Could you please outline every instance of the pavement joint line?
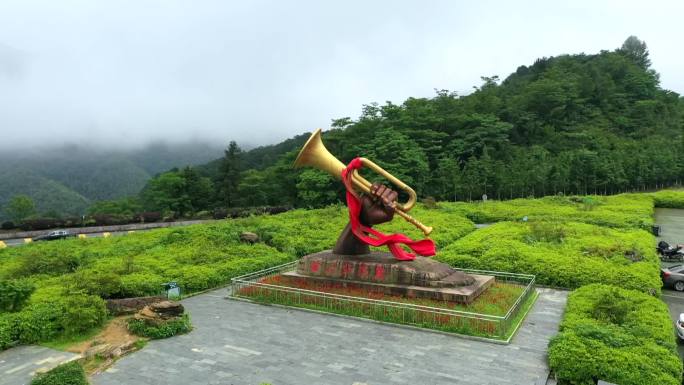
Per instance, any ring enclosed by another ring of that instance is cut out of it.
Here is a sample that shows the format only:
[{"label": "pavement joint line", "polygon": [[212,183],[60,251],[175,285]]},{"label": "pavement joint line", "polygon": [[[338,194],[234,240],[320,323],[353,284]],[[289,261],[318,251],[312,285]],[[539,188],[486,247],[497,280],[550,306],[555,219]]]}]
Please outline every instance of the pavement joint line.
[{"label": "pavement joint line", "polygon": [[6,371],[5,370],[5,374],[11,374],[17,372],[26,368],[30,366],[31,364],[31,362],[29,362],[22,365],[20,365]]}]

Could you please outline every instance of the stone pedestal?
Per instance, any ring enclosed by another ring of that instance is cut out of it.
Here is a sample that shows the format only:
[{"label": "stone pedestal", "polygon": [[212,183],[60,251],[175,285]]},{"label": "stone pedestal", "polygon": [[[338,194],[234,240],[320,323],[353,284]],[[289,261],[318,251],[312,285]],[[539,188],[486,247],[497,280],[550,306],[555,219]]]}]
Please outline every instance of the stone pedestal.
[{"label": "stone pedestal", "polygon": [[283,274],[283,278],[295,280],[310,280],[321,283],[327,282],[362,288],[391,295],[411,297],[428,298],[465,303],[470,303],[494,282],[493,276],[466,274],[447,265],[428,258],[419,257],[412,261],[399,261],[389,252],[374,252],[363,255],[344,255],[334,254],[330,250],[304,256],[299,260],[296,271]]}]

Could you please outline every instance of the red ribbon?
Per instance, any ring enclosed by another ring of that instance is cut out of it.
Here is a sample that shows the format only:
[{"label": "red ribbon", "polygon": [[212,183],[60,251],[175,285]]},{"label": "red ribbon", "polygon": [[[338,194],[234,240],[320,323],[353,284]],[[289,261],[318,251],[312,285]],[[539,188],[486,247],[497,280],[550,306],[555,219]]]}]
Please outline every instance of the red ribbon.
[{"label": "red ribbon", "polygon": [[435,243],[430,239],[424,239],[415,241],[403,234],[392,234],[388,235],[361,224],[359,218],[362,206],[360,198],[356,194],[353,189],[351,178],[354,170],[364,167],[360,158],[354,158],[342,172],[342,180],[347,190],[346,195],[352,231],[357,238],[367,244],[376,247],[386,245],[397,260],[414,260],[416,255],[408,252],[400,246],[402,244],[408,247],[417,254],[426,257],[435,255]]}]

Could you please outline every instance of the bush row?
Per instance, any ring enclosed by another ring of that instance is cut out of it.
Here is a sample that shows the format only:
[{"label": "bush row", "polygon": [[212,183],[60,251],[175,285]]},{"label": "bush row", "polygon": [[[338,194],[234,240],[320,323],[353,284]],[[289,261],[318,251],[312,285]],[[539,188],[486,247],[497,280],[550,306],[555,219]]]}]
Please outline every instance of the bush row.
[{"label": "bush row", "polygon": [[623,385],[657,384],[662,385],[680,385],[682,381],[682,363],[677,353],[672,326],[667,306],[656,298],[636,291],[598,284],[581,287],[569,295],[564,317],[560,325],[560,333],[551,340],[549,346],[549,363],[561,384],[594,385],[598,379]]},{"label": "bush row", "polygon": [[180,318],[168,320],[156,325],[149,324],[142,320],[131,318],[128,322],[128,330],[137,335],[154,339],[159,339],[168,338],[178,334],[182,334],[187,333],[192,330],[192,326],[188,314],[183,314]]},{"label": "bush row", "polygon": [[60,335],[76,335],[102,325],[106,319],[107,314],[104,300],[97,296],[92,295],[55,293],[49,301],[32,303],[20,311],[12,313],[0,313],[0,349],[5,349],[17,343],[26,344],[48,341]]},{"label": "bush row", "polygon": [[467,235],[443,249],[437,258],[456,267],[513,272],[536,275],[537,283],[550,286],[570,289],[593,283],[607,283],[617,286],[652,293],[659,293],[662,284],[659,275],[659,260],[654,251],[655,240],[652,235],[643,230],[612,229],[583,223],[569,223],[540,221],[527,223],[501,222]]},{"label": "bush row", "polygon": [[664,208],[669,208],[684,209],[684,190],[662,190],[648,195],[653,198],[655,207]]},{"label": "bush row", "polygon": [[71,362],[60,365],[45,373],[37,376],[32,380],[31,385],[89,385],[83,368],[78,362],[73,361]]},{"label": "bush row", "polygon": [[653,199],[645,194],[622,194],[613,196],[551,196],[535,199],[518,199],[507,201],[494,201],[467,203],[463,202],[439,203],[446,209],[467,217],[476,223],[491,223],[503,221],[520,221],[524,218],[535,220],[574,221],[615,228],[638,228],[649,229],[653,222]]}]

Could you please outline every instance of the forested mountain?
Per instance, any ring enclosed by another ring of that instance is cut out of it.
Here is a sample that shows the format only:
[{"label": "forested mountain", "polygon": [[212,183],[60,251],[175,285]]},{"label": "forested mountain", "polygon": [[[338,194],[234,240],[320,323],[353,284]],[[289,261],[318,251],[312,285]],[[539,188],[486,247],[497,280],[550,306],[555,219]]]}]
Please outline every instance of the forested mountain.
[{"label": "forested mountain", "polygon": [[[415,188],[420,195],[445,200],[479,199],[485,192],[491,199],[562,194],[609,193],[674,184],[680,181],[684,173],[683,137],[684,119],[684,101],[677,93],[660,88],[658,73],[651,69],[646,44],[631,36],[619,49],[592,54],[564,55],[539,59],[530,65],[523,65],[502,81],[496,76],[482,77],[483,83],[469,95],[461,96],[446,90],[438,90],[433,98],[410,98],[398,106],[392,103],[364,105],[359,119],[343,118],[334,120],[331,129],[324,133],[323,140],[331,152],[345,163],[357,156],[368,157]],[[291,165],[306,134],[277,145],[258,149],[260,163],[252,158],[258,152],[235,153],[199,170],[214,183],[215,200],[209,206],[236,206],[274,205],[321,206],[341,198],[341,185],[317,170],[292,170]],[[231,203],[222,199],[226,194],[236,197]],[[235,167],[242,171],[235,176]]]},{"label": "forested mountain", "polygon": [[21,194],[33,198],[38,214],[65,215],[82,215],[93,201],[116,199],[128,196],[136,196],[148,180],[156,174],[172,168],[203,163],[220,155],[220,150],[205,144],[170,145],[157,143],[138,150],[118,151],[97,150],[75,146],[68,146],[40,151],[0,151],[0,219],[5,219],[2,209],[12,197]]}]

